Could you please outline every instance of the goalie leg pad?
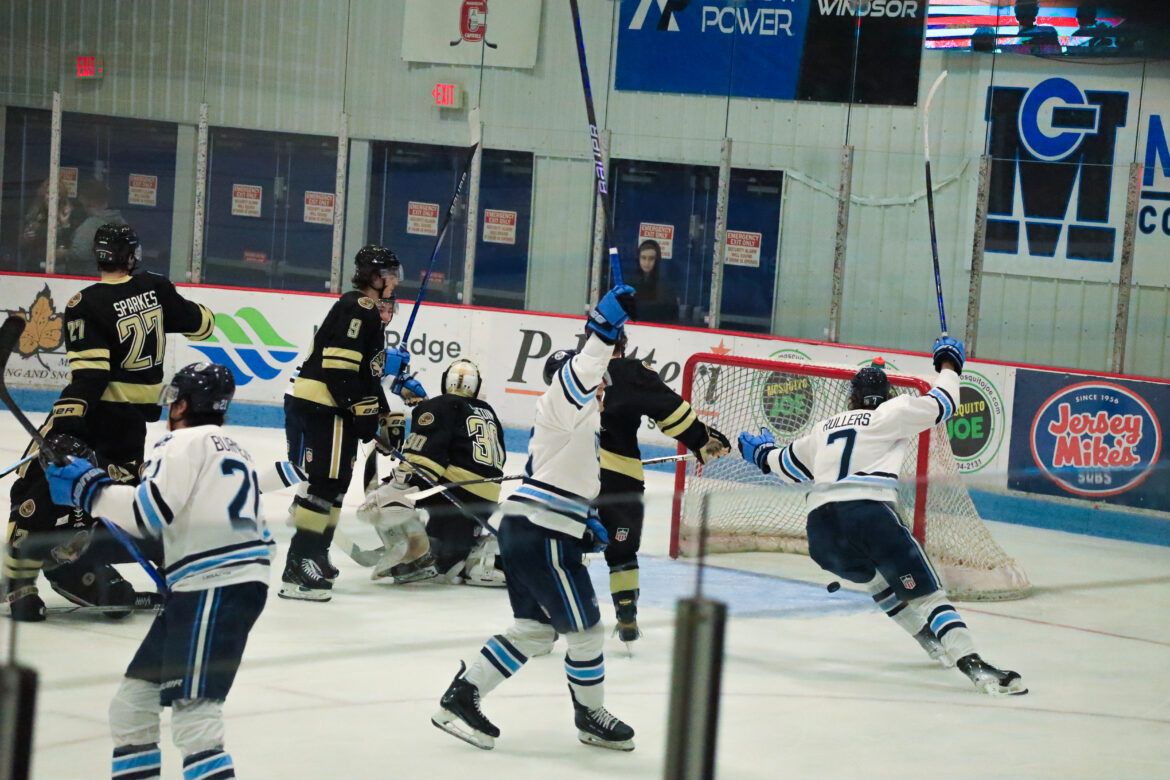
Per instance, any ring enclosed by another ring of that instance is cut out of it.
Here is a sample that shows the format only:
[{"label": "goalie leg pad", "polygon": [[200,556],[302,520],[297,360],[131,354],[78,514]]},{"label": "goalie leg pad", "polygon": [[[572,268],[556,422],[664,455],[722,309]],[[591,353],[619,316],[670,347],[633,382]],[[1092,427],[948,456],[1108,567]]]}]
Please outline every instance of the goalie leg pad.
[{"label": "goalie leg pad", "polygon": [[499,545],[495,536],[485,535],[480,537],[476,545],[467,557],[465,567],[465,581],[467,585],[487,587],[506,587],[506,577],[503,569],[499,562]]},{"label": "goalie leg pad", "polygon": [[124,676],[109,706],[109,723],[114,745],[118,747],[155,744],[159,741],[161,709],[159,685],[142,680]]},{"label": "goalie leg pad", "polygon": [[202,752],[221,749],[224,741],[223,701],[205,698],[176,700],[173,704],[172,725],[173,741],[185,758]]}]

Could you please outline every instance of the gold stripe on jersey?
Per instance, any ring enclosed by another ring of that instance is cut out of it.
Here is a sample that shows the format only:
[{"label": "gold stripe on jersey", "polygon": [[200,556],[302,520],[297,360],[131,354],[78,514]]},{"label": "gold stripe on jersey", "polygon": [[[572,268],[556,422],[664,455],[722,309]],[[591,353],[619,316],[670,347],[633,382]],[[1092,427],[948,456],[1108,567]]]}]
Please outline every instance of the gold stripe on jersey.
[{"label": "gold stripe on jersey", "polygon": [[206,340],[213,334],[215,325],[215,319],[213,314],[209,308],[201,304],[198,304],[201,314],[201,323],[197,330],[184,334],[189,340],[196,341]]},{"label": "gold stripe on jersey", "polygon": [[349,361],[359,365],[362,361],[362,353],[358,351],[350,349],[335,347],[326,347],[322,349],[322,358],[334,358]]},{"label": "gold stripe on jersey", "polygon": [[5,553],[3,561],[4,565],[4,573],[9,580],[20,579],[35,579],[42,568],[42,561],[34,559],[15,558]]},{"label": "gold stripe on jersey", "polygon": [[333,420],[334,422],[333,436],[331,448],[331,457],[329,479],[335,479],[339,477],[340,472],[344,425],[343,420],[341,416],[334,416]]},{"label": "gold stripe on jersey", "polygon": [[[501,490],[499,483],[483,482],[476,484],[461,485],[460,489],[492,502],[498,503]],[[483,475],[457,466],[449,466],[443,473],[443,481],[450,482],[484,479]]]},{"label": "gold stripe on jersey", "polygon": [[325,383],[318,380],[298,376],[294,380],[292,388],[292,397],[316,403],[323,406],[336,408],[337,404]]},{"label": "gold stripe on jersey", "polygon": [[320,365],[324,369],[348,370],[356,372],[360,369],[360,365],[348,361],[335,359],[323,358]]},{"label": "gold stripe on jersey", "polygon": [[70,362],[70,369],[73,371],[90,370],[109,371],[110,365],[109,360],[76,360]]},{"label": "gold stripe on jersey", "polygon": [[639,481],[644,481],[644,470],[640,459],[621,455],[603,448],[601,449],[600,468],[628,476]]},{"label": "gold stripe on jersey", "polygon": [[440,480],[441,476],[445,471],[444,467],[435,461],[422,455],[411,452],[405,453],[407,461],[413,465],[418,467],[425,471],[427,476],[436,481]]},{"label": "gold stripe on jersey", "polygon": [[691,405],[687,401],[683,401],[678,408],[668,416],[658,422],[661,432],[668,436],[675,437],[682,433],[697,419],[697,415],[693,412]]},{"label": "gold stripe on jersey", "polygon": [[110,355],[110,350],[107,348],[95,348],[93,349],[74,351],[67,351],[66,356],[69,361],[80,360],[104,360],[108,362]]},{"label": "gold stripe on jersey", "polygon": [[163,383],[153,384],[136,384],[124,382],[109,382],[102,394],[100,400],[117,403],[142,404],[157,404],[164,385]]}]

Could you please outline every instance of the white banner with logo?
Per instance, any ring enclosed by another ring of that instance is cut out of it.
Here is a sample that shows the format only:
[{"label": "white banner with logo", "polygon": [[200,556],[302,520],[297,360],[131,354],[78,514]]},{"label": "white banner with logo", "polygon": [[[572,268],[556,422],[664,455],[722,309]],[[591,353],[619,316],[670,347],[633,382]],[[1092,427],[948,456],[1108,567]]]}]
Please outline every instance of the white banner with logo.
[{"label": "white banner with logo", "polygon": [[406,0],[402,36],[402,57],[405,61],[480,66],[481,60],[485,66],[520,68],[535,67],[540,32],[541,0]]}]

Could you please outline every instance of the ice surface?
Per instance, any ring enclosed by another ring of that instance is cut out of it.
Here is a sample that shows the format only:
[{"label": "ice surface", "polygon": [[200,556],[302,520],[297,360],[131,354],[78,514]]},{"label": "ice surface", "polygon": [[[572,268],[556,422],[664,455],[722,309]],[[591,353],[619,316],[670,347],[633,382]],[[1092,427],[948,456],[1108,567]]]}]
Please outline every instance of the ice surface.
[{"label": "ice surface", "polygon": [[[1170,778],[1170,549],[993,523],[993,533],[1028,572],[1038,592],[1023,602],[960,606],[986,659],[1021,673],[1032,691],[1027,697],[994,699],[977,694],[959,673],[935,668],[912,640],[855,592],[825,593],[829,578],[804,557],[756,553],[718,556],[703,580],[710,593],[731,605],[718,748],[719,778]],[[644,552],[642,622],[645,634],[629,655],[614,638],[607,642],[607,706],[637,729],[637,751],[623,755],[578,744],[561,661],[563,641],[551,656],[538,658],[484,701],[484,710],[503,731],[494,751],[482,752],[436,730],[428,719],[461,659],[473,659],[484,639],[511,623],[504,591],[423,585],[400,587],[370,583],[367,572],[335,550],[332,557],[343,572],[329,604],[290,602],[272,596],[254,631],[226,709],[228,743],[241,777],[280,780],[335,778],[605,778],[661,778],[663,770],[674,600],[694,586],[694,564],[666,558],[671,477],[651,472]],[[110,744],[106,723],[107,704],[150,619],[142,615],[119,623],[92,616],[54,614],[45,624],[19,626],[19,655],[41,674],[33,775],[40,780],[108,777]],[[282,457],[283,435],[275,429],[236,428],[234,435],[257,459]],[[18,459],[25,439],[9,415],[0,416],[0,466]],[[291,533],[282,523],[288,497],[273,494],[263,499],[267,515],[282,546]],[[351,535],[372,547],[376,537],[351,516],[359,496],[351,491],[343,524]],[[603,561],[591,565],[607,624],[613,624]],[[164,778],[181,778],[180,761],[164,725]],[[140,571],[122,567],[141,588],[149,584]],[[511,454],[508,469],[521,468],[522,456]],[[63,603],[46,587],[41,587],[49,604]]]}]

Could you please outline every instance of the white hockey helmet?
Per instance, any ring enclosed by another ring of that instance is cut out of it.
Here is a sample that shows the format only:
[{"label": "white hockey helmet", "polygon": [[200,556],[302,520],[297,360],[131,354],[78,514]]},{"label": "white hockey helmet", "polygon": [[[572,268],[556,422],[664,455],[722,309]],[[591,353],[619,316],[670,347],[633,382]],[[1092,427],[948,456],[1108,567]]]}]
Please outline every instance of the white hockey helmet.
[{"label": "white hockey helmet", "polygon": [[441,382],[443,392],[471,398],[477,398],[481,385],[481,379],[478,366],[470,360],[461,358],[452,362],[443,372]]}]

